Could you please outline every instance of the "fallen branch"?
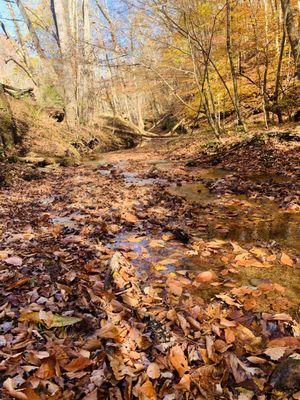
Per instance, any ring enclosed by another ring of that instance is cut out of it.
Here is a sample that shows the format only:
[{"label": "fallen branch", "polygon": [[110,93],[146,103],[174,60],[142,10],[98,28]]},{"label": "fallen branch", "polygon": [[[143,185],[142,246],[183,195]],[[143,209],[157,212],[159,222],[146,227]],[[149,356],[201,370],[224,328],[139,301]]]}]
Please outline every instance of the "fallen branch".
[{"label": "fallen branch", "polygon": [[21,89],[16,88],[6,84],[0,83],[0,89],[5,93],[13,97],[18,99],[24,96],[34,97],[33,88]]}]

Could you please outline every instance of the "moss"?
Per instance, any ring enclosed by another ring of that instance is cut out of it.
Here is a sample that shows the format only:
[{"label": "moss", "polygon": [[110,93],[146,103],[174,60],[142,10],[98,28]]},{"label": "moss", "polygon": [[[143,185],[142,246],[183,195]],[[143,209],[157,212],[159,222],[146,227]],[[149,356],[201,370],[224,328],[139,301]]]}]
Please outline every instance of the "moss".
[{"label": "moss", "polygon": [[59,158],[59,165],[65,167],[76,166],[77,164],[76,160],[73,157],[69,156],[64,156]]}]

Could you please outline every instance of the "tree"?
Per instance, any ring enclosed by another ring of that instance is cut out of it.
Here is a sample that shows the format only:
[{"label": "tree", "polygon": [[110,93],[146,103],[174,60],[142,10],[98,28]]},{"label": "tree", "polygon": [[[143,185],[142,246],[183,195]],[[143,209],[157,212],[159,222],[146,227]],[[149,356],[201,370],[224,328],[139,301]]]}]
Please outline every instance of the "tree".
[{"label": "tree", "polygon": [[296,12],[297,14],[296,8],[293,7],[290,0],[281,0],[282,11],[283,13],[285,26],[288,36],[295,65],[297,78],[300,79],[300,41],[299,26],[297,29],[296,18]]},{"label": "tree", "polygon": [[64,103],[66,116],[66,120],[69,126],[75,126],[78,122],[78,105],[76,99],[76,81],[74,77],[74,72],[72,54],[72,47],[70,29],[63,0],[51,0],[51,9],[56,28],[56,34],[58,41],[60,53],[60,59],[62,74],[62,80],[61,80],[64,96]]}]

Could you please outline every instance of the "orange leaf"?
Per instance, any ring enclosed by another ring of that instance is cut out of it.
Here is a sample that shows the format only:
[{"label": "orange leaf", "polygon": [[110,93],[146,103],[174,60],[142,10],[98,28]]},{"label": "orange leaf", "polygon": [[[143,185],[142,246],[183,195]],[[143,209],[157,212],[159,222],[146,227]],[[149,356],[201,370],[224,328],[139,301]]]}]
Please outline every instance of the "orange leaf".
[{"label": "orange leaf", "polygon": [[147,369],[147,374],[151,379],[155,379],[159,378],[160,374],[160,369],[157,363],[154,362],[150,364]]},{"label": "orange leaf", "polygon": [[24,392],[30,400],[41,400],[41,398],[34,390],[30,388],[26,388],[24,391]]},{"label": "orange leaf", "polygon": [[293,266],[294,263],[290,256],[289,256],[285,253],[283,251],[280,261],[283,265],[292,266]]},{"label": "orange leaf", "polygon": [[85,357],[80,357],[78,358],[73,360],[68,364],[65,366],[64,367],[65,370],[69,372],[75,372],[83,370],[93,364],[93,361]]},{"label": "orange leaf", "polygon": [[152,383],[150,380],[147,380],[143,385],[142,384],[138,390],[139,400],[157,400],[157,397],[156,392]]},{"label": "orange leaf", "polygon": [[196,282],[203,283],[210,282],[216,280],[217,278],[216,274],[212,271],[203,271],[205,272],[201,272],[196,278]]},{"label": "orange leaf", "polygon": [[230,344],[235,342],[235,335],[233,330],[229,328],[228,328],[226,329],[225,330],[225,337],[226,343]]},{"label": "orange leaf", "polygon": [[268,347],[291,347],[300,348],[300,337],[284,337],[280,338],[271,340],[268,344]]},{"label": "orange leaf", "polygon": [[97,332],[98,337],[108,339],[113,339],[119,342],[123,340],[120,337],[120,330],[117,326],[113,324],[108,322]]},{"label": "orange leaf", "polygon": [[184,377],[182,376],[190,369],[187,361],[183,351],[179,345],[176,345],[171,349],[169,357],[170,361],[172,365],[177,371],[180,377]]},{"label": "orange leaf", "polygon": [[21,279],[13,284],[9,286],[8,286],[6,290],[10,290],[15,288],[18,287],[19,287],[25,284],[29,281],[29,278],[24,278],[22,279]]},{"label": "orange leaf", "polygon": [[36,377],[45,380],[47,380],[55,376],[56,375],[55,370],[55,361],[51,358],[46,361],[42,363],[42,364],[39,368],[36,373]]},{"label": "orange leaf", "polygon": [[175,389],[182,389],[186,391],[190,391],[190,384],[191,380],[190,375],[186,374],[181,378],[180,382],[176,385],[175,384]]}]

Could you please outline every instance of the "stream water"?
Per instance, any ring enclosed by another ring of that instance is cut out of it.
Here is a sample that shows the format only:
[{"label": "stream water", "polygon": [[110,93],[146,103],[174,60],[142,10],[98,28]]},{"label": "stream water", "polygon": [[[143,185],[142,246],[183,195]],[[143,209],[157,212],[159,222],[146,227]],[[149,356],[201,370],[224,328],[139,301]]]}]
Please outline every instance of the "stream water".
[{"label": "stream water", "polygon": [[[205,184],[206,180],[215,181],[226,178],[231,173],[218,169],[204,169],[199,172],[204,183],[192,183],[184,181],[176,182],[165,174],[151,177],[144,173],[140,173],[133,170],[132,166],[123,162],[113,164],[103,161],[94,163],[99,173],[104,176],[117,175],[130,190],[130,186],[146,187],[150,190],[160,188],[170,195],[179,198],[190,204],[194,215],[202,221],[193,232],[196,237],[205,241],[218,239],[234,241],[243,246],[257,246],[289,252],[296,255],[300,250],[300,217],[299,212],[281,210],[276,203],[268,199],[250,199],[243,195],[224,194],[222,195],[211,192]],[[164,241],[161,232],[147,232],[136,229],[128,229],[124,228],[111,239],[111,247],[116,250],[125,251],[141,276],[147,277],[152,274],[163,274],[175,271],[197,271],[214,270],[219,273],[224,268],[215,257],[200,258],[196,251],[188,244],[184,244],[176,239]],[[300,293],[300,268],[287,268],[277,264],[271,268],[265,268],[245,267],[242,273],[229,283],[255,285],[264,282],[270,282],[282,284],[288,288],[290,297],[297,301]],[[67,229],[74,229],[84,218],[77,215],[67,215],[52,218],[52,222],[60,224]],[[154,167],[159,171],[170,171],[174,165],[164,161],[150,161],[147,166]],[[211,296],[218,288],[211,288],[202,289],[201,295]],[[263,175],[261,179],[271,179]],[[252,179],[259,179],[258,175]]]}]

